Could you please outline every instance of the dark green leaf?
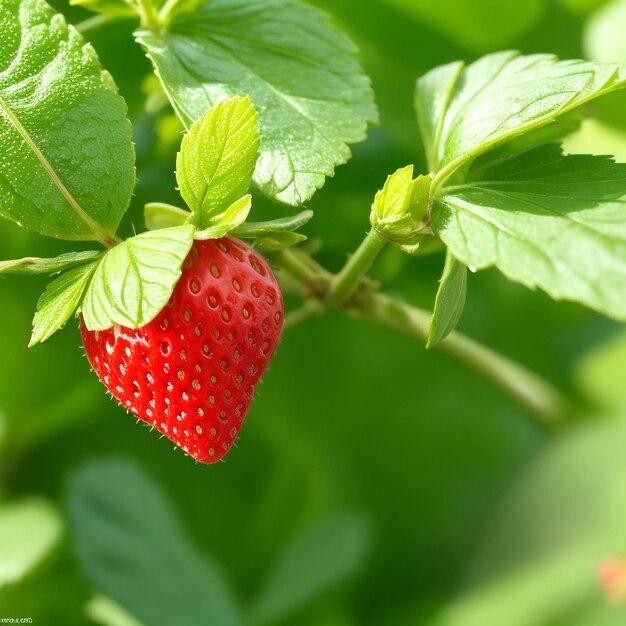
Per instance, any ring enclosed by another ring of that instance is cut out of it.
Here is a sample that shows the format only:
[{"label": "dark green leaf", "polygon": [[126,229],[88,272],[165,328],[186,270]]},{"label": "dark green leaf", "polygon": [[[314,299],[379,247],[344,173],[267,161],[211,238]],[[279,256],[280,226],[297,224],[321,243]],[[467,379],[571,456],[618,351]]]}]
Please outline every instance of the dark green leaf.
[{"label": "dark green leaf", "polygon": [[482,269],[495,265],[509,278],[531,288],[540,287],[554,298],[574,300],[615,318],[626,319],[626,222],[626,164],[617,164],[609,157],[583,155],[563,156],[558,145],[537,148],[495,166],[484,173],[485,180],[448,188],[434,206],[432,218],[433,227],[455,256],[467,266]]},{"label": "dark green leaf", "polygon": [[57,257],[48,259],[33,257],[29,257],[8,261],[0,262],[0,273],[31,274],[51,274],[65,270],[76,266],[85,264],[96,259],[104,253],[101,251],[86,251],[63,254]]},{"label": "dark green leaf", "polygon": [[266,195],[288,204],[299,205],[308,200],[333,172],[336,166],[346,162],[350,156],[348,145],[365,139],[366,122],[378,120],[371,88],[355,57],[355,46],[342,34],[329,25],[325,15],[312,7],[290,0],[213,0],[204,4],[194,13],[175,16],[165,29],[159,32],[140,30],[136,37],[146,47],[176,111],[188,128],[218,102],[235,95],[249,95],[259,113],[261,136],[261,153],[254,176],[255,182]]},{"label": "dark green leaf", "polygon": [[369,524],[360,516],[342,515],[324,519],[298,537],[287,548],[271,571],[253,605],[252,613],[255,623],[275,623],[325,590],[357,572],[363,563],[370,544]]},{"label": "dark green leaf", "polygon": [[429,334],[426,347],[430,349],[435,346],[452,332],[456,327],[461,318],[464,309],[467,289],[467,268],[455,258],[453,254],[447,250],[444,268],[436,297],[434,310],[430,325]]},{"label": "dark green leaf", "polygon": [[126,118],[126,107],[108,73],[104,72],[92,47],[42,0],[6,0],[0,13],[0,186],[0,214],[38,232],[60,238],[109,241],[128,206],[135,183],[133,150],[130,125]]},{"label": "dark green leaf", "polygon": [[33,329],[29,347],[48,339],[51,335],[64,326],[67,321],[77,309],[90,279],[97,267],[97,262],[79,266],[69,270],[51,282],[37,304],[37,311],[33,320]]},{"label": "dark green leaf", "polygon": [[222,213],[243,196],[250,184],[258,156],[259,142],[257,113],[248,97],[235,97],[220,103],[205,113],[191,128],[184,138],[177,159],[177,180],[181,195],[193,213],[193,222],[200,229],[221,225],[218,215]]},{"label": "dark green leaf", "polygon": [[81,305],[81,310],[86,326],[91,330],[105,330],[117,324],[133,328],[141,327],[154,319],[167,303],[182,272],[182,265],[191,247],[195,230],[190,224],[173,228],[147,232],[131,238],[109,250],[97,266]]},{"label": "dark green leaf", "polygon": [[179,626],[197,626],[201,624],[225,626],[240,626],[241,622],[233,594],[217,567],[190,542],[169,502],[151,479],[130,462],[113,460],[89,463],[73,474],[69,484],[69,510],[73,533],[80,560],[98,590],[110,597],[148,626],[168,624]]}]

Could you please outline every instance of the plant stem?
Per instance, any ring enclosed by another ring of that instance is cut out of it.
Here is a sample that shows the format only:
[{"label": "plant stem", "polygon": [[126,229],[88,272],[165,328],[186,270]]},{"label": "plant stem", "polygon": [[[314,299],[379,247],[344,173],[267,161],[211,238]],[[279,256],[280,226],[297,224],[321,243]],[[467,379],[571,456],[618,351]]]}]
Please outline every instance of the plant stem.
[{"label": "plant stem", "polygon": [[331,282],[326,298],[326,305],[330,308],[340,308],[356,291],[365,275],[378,255],[384,247],[387,242],[372,228],[360,245],[342,269]]},{"label": "plant stem", "polygon": [[152,0],[137,0],[137,7],[140,15],[142,27],[155,31],[157,31],[161,28],[159,16],[155,8]]},{"label": "plant stem", "polygon": [[[442,350],[451,355],[492,381],[540,419],[546,426],[553,427],[560,425],[571,412],[567,401],[557,389],[534,373],[504,356],[460,333],[455,331],[437,346]],[[431,313],[385,295],[377,293],[369,296],[368,300],[361,307],[349,310],[356,316],[376,322],[423,340],[428,337]]]},{"label": "plant stem", "polygon": [[304,301],[300,307],[289,313],[285,316],[284,325],[285,328],[292,328],[313,316],[322,314],[325,310],[324,304],[320,300],[314,299],[309,299]]},{"label": "plant stem", "polygon": [[101,14],[95,15],[83,21],[73,25],[74,28],[83,35],[102,26],[112,22],[119,18],[115,16]]}]

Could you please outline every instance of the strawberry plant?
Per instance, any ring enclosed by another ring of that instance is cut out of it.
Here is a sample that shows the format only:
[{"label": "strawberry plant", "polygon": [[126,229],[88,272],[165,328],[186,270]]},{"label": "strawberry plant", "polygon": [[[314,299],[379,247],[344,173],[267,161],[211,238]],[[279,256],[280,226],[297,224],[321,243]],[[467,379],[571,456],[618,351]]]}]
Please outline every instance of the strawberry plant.
[{"label": "strawberry plant", "polygon": [[[80,3],[110,18],[137,17],[136,38],[152,62],[161,86],[186,131],[176,160],[176,176],[183,207],[153,201],[144,208],[147,231],[123,240],[116,234],[135,187],[134,151],[125,104],[90,43],[42,0],[13,0],[3,3],[1,111],[3,177],[1,215],[46,236],[101,244],[105,250],[70,251],[51,259],[30,257],[2,262],[0,272],[56,275],[38,302],[30,346],[46,340],[76,314],[80,317],[86,354],[99,377],[125,408],[160,431],[198,461],[218,461],[235,441],[259,379],[277,345],[283,325],[282,295],[268,261],[277,273],[283,290],[303,301],[285,317],[287,328],[325,310],[343,310],[425,339],[427,348],[439,346],[488,376],[545,420],[558,421],[567,414],[567,402],[540,377],[455,331],[465,306],[468,268],[473,272],[495,266],[511,280],[545,291],[554,298],[577,301],[616,319],[626,319],[626,248],[622,199],[626,194],[626,168],[608,156],[566,154],[558,141],[584,116],[589,101],[626,86],[626,72],[619,65],[559,60],[547,54],[492,53],[468,65],[460,61],[430,70],[416,82],[415,108],[429,171],[416,175],[412,164],[391,173],[371,204],[369,233],[337,274],[328,271],[307,250],[301,230],[313,213],[289,214],[289,207],[302,207],[350,155],[348,144],[364,140],[366,123],[378,121],[372,90],[357,61],[352,44],[315,9],[287,0],[246,3],[218,0],[201,5],[181,1],[155,5],[152,0]],[[432,314],[390,296],[368,278],[370,268],[386,244],[418,257],[445,249],[445,263]],[[251,189],[276,201],[273,220],[253,223]]]},{"label": "strawberry plant", "polygon": [[621,36],[626,0],[426,1],[387,0],[0,0],[0,346],[0,622],[31,617],[34,623],[129,625],[304,626],[614,626],[624,621],[624,463],[626,271],[626,56]]}]

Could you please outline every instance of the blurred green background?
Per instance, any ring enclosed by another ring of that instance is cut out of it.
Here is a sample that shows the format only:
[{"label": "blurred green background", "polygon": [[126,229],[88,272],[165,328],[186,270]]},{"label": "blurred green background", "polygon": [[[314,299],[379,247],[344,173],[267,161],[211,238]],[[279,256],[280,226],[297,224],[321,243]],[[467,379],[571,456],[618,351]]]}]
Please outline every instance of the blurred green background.
[{"label": "blurred green background", "polygon": [[[495,271],[472,276],[461,330],[525,364],[558,385],[588,417],[554,434],[546,431],[498,389],[448,357],[385,329],[337,316],[313,319],[287,332],[256,397],[237,447],[218,466],[199,466],[117,407],[105,394],[83,357],[75,322],[44,345],[28,351],[30,320],[45,281],[37,278],[0,278],[0,618],[30,617],[39,624],[263,626],[614,626],[626,624],[626,609],[607,605],[596,572],[603,560],[626,553],[626,332],[618,325],[577,305],[559,303],[509,283]],[[366,231],[370,202],[388,173],[411,162],[422,172],[425,166],[411,100],[416,78],[435,65],[505,48],[626,63],[626,1],[578,0],[315,0],[356,41],[376,92],[383,122],[310,203],[317,215],[305,232],[322,243],[319,259],[337,269]],[[167,109],[145,113],[150,65],[132,38],[133,22],[121,22],[90,31],[88,35],[128,101],[137,144],[139,184],[124,230],[141,229],[145,201],[177,201],[173,171],[181,131]],[[438,255],[414,260],[388,248],[374,270],[388,291],[430,308],[444,259]],[[595,116],[566,142],[567,150],[615,154],[626,160],[626,96],[618,94],[596,104]],[[69,247],[1,222],[2,258],[61,253]],[[74,24],[90,16],[61,2],[55,4]],[[282,209],[257,200],[255,216],[278,216]]]}]

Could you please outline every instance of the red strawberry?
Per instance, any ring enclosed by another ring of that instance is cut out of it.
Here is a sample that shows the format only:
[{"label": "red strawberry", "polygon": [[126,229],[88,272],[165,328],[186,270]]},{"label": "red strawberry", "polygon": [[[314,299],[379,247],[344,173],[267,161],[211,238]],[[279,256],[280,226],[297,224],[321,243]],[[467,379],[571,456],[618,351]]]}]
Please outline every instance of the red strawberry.
[{"label": "red strawberry", "polygon": [[183,272],[168,305],[152,322],[137,330],[116,326],[104,332],[90,332],[81,321],[83,344],[92,367],[114,397],[133,414],[153,426],[196,460],[205,463],[212,463],[221,459],[232,446],[238,435],[261,376],[266,369],[278,343],[283,326],[284,310],[280,289],[266,261],[249,247],[234,238],[226,237],[221,240],[196,241],[183,267]]}]

